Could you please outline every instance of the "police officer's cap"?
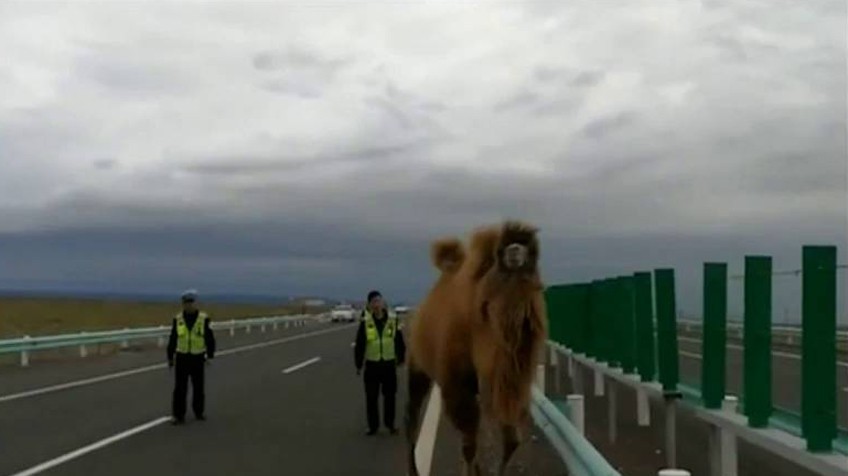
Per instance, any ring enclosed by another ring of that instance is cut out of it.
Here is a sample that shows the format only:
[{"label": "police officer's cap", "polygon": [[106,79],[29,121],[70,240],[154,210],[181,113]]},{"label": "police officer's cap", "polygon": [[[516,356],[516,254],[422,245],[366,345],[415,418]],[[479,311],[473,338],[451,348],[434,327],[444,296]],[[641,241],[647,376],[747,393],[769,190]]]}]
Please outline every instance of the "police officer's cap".
[{"label": "police officer's cap", "polygon": [[191,289],[184,291],[181,295],[181,300],[185,302],[186,301],[195,301],[197,298],[197,291],[193,289]]}]

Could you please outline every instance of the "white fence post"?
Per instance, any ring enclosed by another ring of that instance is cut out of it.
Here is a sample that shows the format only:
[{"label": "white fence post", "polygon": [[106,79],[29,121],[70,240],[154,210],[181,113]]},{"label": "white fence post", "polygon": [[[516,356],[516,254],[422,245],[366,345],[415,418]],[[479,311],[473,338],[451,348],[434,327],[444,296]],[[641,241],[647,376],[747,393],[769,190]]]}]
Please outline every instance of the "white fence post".
[{"label": "white fence post", "polygon": [[585,404],[583,395],[577,394],[569,394],[567,397],[568,406],[570,414],[569,416],[571,421],[577,430],[583,435],[585,434]]},{"label": "white fence post", "polygon": [[664,395],[665,405],[665,423],[666,463],[669,468],[676,468],[677,464],[676,445],[677,439],[676,424],[677,400],[682,396],[674,392],[669,392]]},{"label": "white fence post", "polygon": [[[29,366],[29,351],[25,349],[21,351],[20,361],[21,367],[25,367]],[[26,340],[30,340],[31,338],[28,334],[23,337]]]},{"label": "white fence post", "polygon": [[[730,430],[717,425],[711,424],[709,430],[710,472],[711,476],[737,476],[738,467],[737,450],[737,442],[736,435]],[[724,398],[722,405],[722,411],[732,414],[736,414],[736,408],[738,404],[738,398],[734,396],[729,395]]]},{"label": "white fence post", "polygon": [[544,393],[545,391],[545,375],[546,369],[544,364],[538,364],[536,371],[536,383],[540,390]]},{"label": "white fence post", "polygon": [[230,335],[231,337],[235,335],[235,319],[231,319],[230,324]]},{"label": "white fence post", "polygon": [[246,325],[246,334],[250,334],[251,332],[251,325],[252,324],[248,323]]},{"label": "white fence post", "polygon": [[265,333],[266,331],[266,326],[264,322],[264,320],[260,326],[260,329],[261,333]]},{"label": "white fence post", "polygon": [[599,397],[604,395],[604,380],[603,375],[598,369],[594,369],[594,395]]},{"label": "white fence post", "polygon": [[[124,349],[128,348],[129,344],[128,340],[126,339],[124,339],[121,343],[121,348]],[[124,332],[128,332],[129,330],[129,329],[125,327],[123,330]]]},{"label": "white fence post", "polygon": [[644,427],[650,426],[650,407],[647,394],[643,386],[640,385],[636,387],[637,409],[637,417],[638,425]]},{"label": "white fence post", "polygon": [[574,377],[571,380],[572,389],[572,393],[583,395],[585,394],[583,387],[584,387],[584,373],[583,368],[580,363],[575,361]]},{"label": "white fence post", "polygon": [[[84,359],[87,355],[87,349],[85,344],[81,344],[79,349],[80,351],[80,357]],[[84,336],[85,332],[86,331],[81,331],[80,333],[80,337]]]},{"label": "white fence post", "polygon": [[553,376],[554,390],[558,395],[561,391],[562,385],[562,378],[560,374],[561,370],[560,365],[560,361],[559,357],[556,352],[556,351],[552,346],[551,353]]},{"label": "white fence post", "polygon": [[276,320],[274,320],[273,325],[273,331],[277,331],[278,329],[278,321]]}]

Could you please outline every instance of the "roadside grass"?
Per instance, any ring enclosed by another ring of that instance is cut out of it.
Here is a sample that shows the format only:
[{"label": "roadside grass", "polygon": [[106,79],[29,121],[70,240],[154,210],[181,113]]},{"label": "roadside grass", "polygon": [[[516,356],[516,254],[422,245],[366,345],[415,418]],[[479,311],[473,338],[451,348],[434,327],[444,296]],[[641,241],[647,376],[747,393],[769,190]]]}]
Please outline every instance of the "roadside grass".
[{"label": "roadside grass", "polygon": [[[26,335],[35,336],[75,332],[164,325],[170,325],[171,318],[180,310],[179,303],[155,302],[136,302],[132,301],[62,298],[23,298],[5,297],[0,299],[0,339],[19,337]],[[262,316],[295,314],[305,311],[300,305],[291,307],[281,306],[239,304],[206,303],[200,302],[200,306],[215,321]],[[320,308],[312,308],[305,312],[322,312]]]}]

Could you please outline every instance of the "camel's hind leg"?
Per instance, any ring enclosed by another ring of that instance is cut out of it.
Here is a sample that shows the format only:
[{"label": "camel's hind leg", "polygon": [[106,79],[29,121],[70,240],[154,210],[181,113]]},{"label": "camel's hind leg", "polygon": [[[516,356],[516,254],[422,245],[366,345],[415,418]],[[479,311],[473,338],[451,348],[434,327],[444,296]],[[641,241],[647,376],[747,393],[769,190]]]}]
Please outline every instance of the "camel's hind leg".
[{"label": "camel's hind leg", "polygon": [[421,409],[424,400],[428,392],[432,386],[432,381],[427,374],[415,368],[410,361],[408,369],[408,399],[406,407],[405,418],[407,445],[408,471],[408,476],[417,476],[419,474],[415,460],[415,450],[418,434],[420,427]]},{"label": "camel's hind leg", "polygon": [[515,452],[519,444],[518,428],[515,426],[505,424],[501,426],[502,434],[502,458],[500,468],[498,474],[499,476],[503,476],[505,474],[506,468],[512,456]]},{"label": "camel's hind leg", "polygon": [[480,423],[480,409],[476,394],[469,392],[470,388],[463,388],[445,395],[446,414],[454,425],[462,433],[462,452],[464,463],[464,476],[480,476],[481,472],[477,457],[477,442]]}]

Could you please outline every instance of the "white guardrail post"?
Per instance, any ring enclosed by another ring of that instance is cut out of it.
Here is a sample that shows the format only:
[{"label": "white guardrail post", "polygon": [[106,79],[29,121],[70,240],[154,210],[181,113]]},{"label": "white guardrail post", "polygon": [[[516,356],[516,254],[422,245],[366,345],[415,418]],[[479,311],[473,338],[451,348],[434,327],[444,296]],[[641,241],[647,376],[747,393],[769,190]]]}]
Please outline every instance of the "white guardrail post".
[{"label": "white guardrail post", "polygon": [[543,393],[545,392],[545,377],[546,369],[544,364],[538,364],[536,371],[536,384]]},{"label": "white guardrail post", "polygon": [[[82,358],[86,358],[87,356],[87,348],[85,343],[81,343],[79,349],[80,357]],[[81,331],[80,334],[80,339],[84,339],[85,335],[85,331]]]},{"label": "white guardrail post", "polygon": [[677,425],[676,423],[678,400],[682,398],[681,394],[677,392],[664,392],[665,412],[666,463],[669,468],[677,468]]},{"label": "white guardrail post", "polygon": [[[709,421],[709,450],[710,476],[737,476],[738,467],[737,452],[737,437],[730,429]],[[727,395],[724,399],[722,405],[722,412],[732,415],[737,413],[738,397]]]},{"label": "white guardrail post", "polygon": [[636,390],[637,406],[637,422],[640,427],[650,427],[651,417],[649,401],[647,393],[643,387],[639,386]]},{"label": "white guardrail post", "polygon": [[567,397],[567,401],[570,414],[569,413],[569,418],[581,435],[585,435],[585,407],[584,396],[579,394],[569,394]]},{"label": "white guardrail post", "polygon": [[[29,351],[25,349],[21,351],[20,359],[20,363],[22,367],[27,367],[29,364]],[[28,335],[26,335],[22,338],[26,341],[30,340],[32,338]]]},{"label": "white guardrail post", "polygon": [[598,397],[604,396],[604,376],[602,372],[598,369],[594,369],[594,395]]}]

